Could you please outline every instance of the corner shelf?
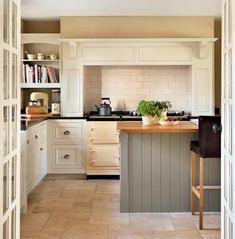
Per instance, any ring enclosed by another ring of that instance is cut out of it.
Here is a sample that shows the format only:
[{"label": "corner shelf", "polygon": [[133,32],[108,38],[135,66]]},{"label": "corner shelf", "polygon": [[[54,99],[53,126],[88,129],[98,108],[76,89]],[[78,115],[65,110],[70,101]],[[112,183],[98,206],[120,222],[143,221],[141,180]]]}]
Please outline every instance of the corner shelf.
[{"label": "corner shelf", "polygon": [[20,86],[20,88],[23,88],[21,89],[26,88],[61,88],[61,83],[21,83]]}]

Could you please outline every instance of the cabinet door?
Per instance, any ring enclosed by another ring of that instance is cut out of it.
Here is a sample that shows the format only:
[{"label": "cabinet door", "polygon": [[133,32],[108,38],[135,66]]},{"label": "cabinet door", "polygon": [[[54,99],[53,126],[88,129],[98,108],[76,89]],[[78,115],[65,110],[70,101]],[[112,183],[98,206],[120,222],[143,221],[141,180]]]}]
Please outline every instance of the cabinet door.
[{"label": "cabinet door", "polygon": [[44,178],[46,176],[47,172],[47,146],[46,142],[40,142],[39,152],[38,152],[40,157],[39,161],[40,167],[40,180]]},{"label": "cabinet door", "polygon": [[53,139],[52,139],[54,143],[60,143],[73,142],[74,144],[78,144],[82,143],[83,139],[84,123],[83,121],[78,121],[80,122],[73,122],[75,123],[69,122],[57,122],[52,124],[52,135]]},{"label": "cabinet door", "polygon": [[31,183],[31,189],[33,189],[40,181],[41,180],[40,175],[40,159],[41,161],[40,153],[40,149],[38,145],[34,145],[31,152]]},{"label": "cabinet door", "polygon": [[83,157],[83,149],[82,145],[54,145],[53,148],[53,168],[56,169],[83,169],[84,162]]},{"label": "cabinet door", "polygon": [[89,154],[88,167],[119,167],[120,165],[119,149],[119,145],[117,144],[115,145],[93,145],[93,147],[89,150]]},{"label": "cabinet door", "polygon": [[83,91],[82,74],[83,74],[81,69],[71,68],[64,67],[62,75],[63,75],[62,80],[62,87],[61,91],[62,103],[62,115],[65,116],[82,116],[83,114]]},{"label": "cabinet door", "polygon": [[117,130],[117,123],[115,122],[93,122],[89,124],[88,125],[88,143],[97,144],[115,144],[119,143],[119,134]]}]

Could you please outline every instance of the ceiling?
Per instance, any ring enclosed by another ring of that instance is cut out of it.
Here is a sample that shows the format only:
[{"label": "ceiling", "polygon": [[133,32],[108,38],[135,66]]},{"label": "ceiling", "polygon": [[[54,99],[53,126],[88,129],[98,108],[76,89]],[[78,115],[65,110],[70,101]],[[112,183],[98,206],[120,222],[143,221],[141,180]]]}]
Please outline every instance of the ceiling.
[{"label": "ceiling", "polygon": [[22,8],[22,18],[26,20],[54,20],[59,19],[60,16],[212,16],[219,17],[221,14],[221,4],[222,0],[21,0]]}]

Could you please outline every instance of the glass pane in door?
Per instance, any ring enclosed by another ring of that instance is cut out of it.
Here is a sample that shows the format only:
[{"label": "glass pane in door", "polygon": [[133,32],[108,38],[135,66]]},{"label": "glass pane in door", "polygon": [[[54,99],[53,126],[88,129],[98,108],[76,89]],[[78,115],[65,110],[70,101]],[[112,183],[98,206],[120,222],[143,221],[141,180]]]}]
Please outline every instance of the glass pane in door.
[{"label": "glass pane in door", "polygon": [[11,174],[12,193],[11,197],[12,195],[12,203],[15,200],[16,196],[16,182],[17,174],[16,176],[17,160],[17,156],[14,156],[12,159]]},{"label": "glass pane in door", "polygon": [[13,212],[12,210],[11,219],[11,239],[16,239],[16,208],[14,208]]},{"label": "glass pane in door", "polygon": [[13,53],[12,56],[12,97],[13,99],[17,98],[17,55]]},{"label": "glass pane in door", "polygon": [[9,43],[9,0],[3,0],[3,39],[5,43]]},{"label": "glass pane in door", "polygon": [[6,50],[4,50],[3,53],[3,93],[4,99],[9,99],[9,52]]},{"label": "glass pane in door", "polygon": [[16,48],[17,48],[17,7],[15,3],[13,1],[12,4],[12,46]]},{"label": "glass pane in door", "polygon": [[9,219],[8,217],[6,221],[3,225],[3,239],[9,239]]},{"label": "glass pane in door", "polygon": [[4,106],[3,111],[3,152],[4,156],[8,154],[9,152],[9,106]]},{"label": "glass pane in door", "polygon": [[16,147],[17,145],[17,105],[12,105],[12,123],[11,121],[12,130],[11,128],[12,132],[11,134],[12,136],[12,149],[13,151]]},{"label": "glass pane in door", "polygon": [[9,206],[9,166],[8,162],[4,164],[3,169],[3,214],[4,212],[4,215],[7,210]]}]

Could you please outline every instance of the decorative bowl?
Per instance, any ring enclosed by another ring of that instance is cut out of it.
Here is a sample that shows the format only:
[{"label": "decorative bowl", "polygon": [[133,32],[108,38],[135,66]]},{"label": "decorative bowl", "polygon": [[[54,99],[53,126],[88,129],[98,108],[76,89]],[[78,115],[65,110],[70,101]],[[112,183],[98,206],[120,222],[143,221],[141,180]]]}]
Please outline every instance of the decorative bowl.
[{"label": "decorative bowl", "polygon": [[35,60],[37,56],[34,54],[27,54],[27,58],[30,60]]}]

